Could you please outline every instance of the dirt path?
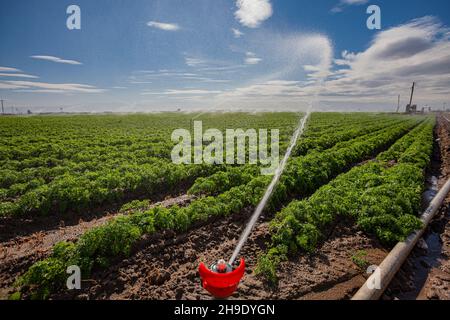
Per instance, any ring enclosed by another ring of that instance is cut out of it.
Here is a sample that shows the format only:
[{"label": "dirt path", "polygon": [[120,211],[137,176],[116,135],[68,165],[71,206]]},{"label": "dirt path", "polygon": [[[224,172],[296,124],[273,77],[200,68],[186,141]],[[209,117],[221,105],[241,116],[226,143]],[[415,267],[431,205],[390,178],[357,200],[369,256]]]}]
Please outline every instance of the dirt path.
[{"label": "dirt path", "polygon": [[[25,269],[26,267],[48,255],[54,244],[61,241],[74,241],[88,230],[102,225],[122,214],[118,212],[88,221],[82,221],[81,219],[77,225],[62,227],[52,230],[38,232],[25,236],[21,236],[9,241],[0,243],[0,288],[11,284],[15,280],[15,275]],[[166,207],[174,205],[185,205],[191,201],[194,197],[187,195],[183,195],[175,198],[170,198],[160,202],[151,205],[149,208],[160,205]]]}]

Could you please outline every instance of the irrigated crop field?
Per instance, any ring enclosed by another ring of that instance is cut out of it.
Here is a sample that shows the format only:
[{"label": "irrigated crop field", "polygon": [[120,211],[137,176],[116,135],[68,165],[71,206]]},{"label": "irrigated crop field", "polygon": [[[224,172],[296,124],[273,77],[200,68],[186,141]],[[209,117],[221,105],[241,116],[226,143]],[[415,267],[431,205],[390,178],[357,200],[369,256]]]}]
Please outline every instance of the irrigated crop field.
[{"label": "irrigated crop field", "polygon": [[[4,298],[125,299],[210,299],[210,295],[201,287],[197,269],[200,262],[211,263],[231,255],[241,233],[272,179],[260,173],[260,165],[240,165],[176,164],[172,162],[171,153],[175,143],[170,140],[174,129],[183,128],[192,131],[193,121],[203,121],[203,129],[280,129],[280,155],[284,154],[303,114],[295,113],[220,113],[202,114],[160,113],[162,114],[0,117],[0,296]],[[438,185],[450,176],[448,159],[450,124],[443,115],[408,115],[356,113],[313,113],[309,118],[305,132],[297,141],[286,168],[262,216],[241,253],[249,266],[234,299],[349,299],[365,281],[367,266],[380,263],[391,247],[422,226],[418,217],[423,209],[422,195],[430,185],[431,177],[436,177]],[[67,266],[78,265],[83,273],[82,289],[71,291],[66,288]]]}]

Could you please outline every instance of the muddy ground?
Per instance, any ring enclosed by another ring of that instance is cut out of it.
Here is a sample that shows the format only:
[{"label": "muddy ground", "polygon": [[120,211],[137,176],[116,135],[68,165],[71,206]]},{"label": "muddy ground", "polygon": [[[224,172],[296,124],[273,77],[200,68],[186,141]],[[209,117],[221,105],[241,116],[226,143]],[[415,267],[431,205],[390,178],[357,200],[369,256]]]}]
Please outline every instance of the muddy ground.
[{"label": "muddy ground", "polygon": [[[410,300],[414,299],[423,300],[450,300],[450,194],[446,199],[440,211],[428,229],[422,240],[414,250],[386,292],[385,299],[405,299]],[[438,119],[438,123],[435,134],[437,141],[433,164],[430,174],[437,178],[436,184],[439,190],[450,177],[450,122],[441,115]],[[446,118],[450,119],[450,115],[446,115]]]}]

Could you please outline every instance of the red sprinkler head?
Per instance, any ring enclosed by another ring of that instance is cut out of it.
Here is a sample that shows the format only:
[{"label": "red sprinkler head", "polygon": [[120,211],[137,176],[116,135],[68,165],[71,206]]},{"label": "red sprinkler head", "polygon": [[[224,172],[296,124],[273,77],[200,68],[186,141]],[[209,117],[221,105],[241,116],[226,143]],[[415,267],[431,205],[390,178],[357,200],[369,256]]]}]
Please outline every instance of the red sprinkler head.
[{"label": "red sprinkler head", "polygon": [[241,259],[239,266],[233,270],[232,266],[221,260],[216,264],[212,265],[209,270],[202,262],[199,267],[199,271],[202,282],[202,286],[215,297],[221,299],[227,298],[233,294],[237,288],[240,281],[244,274],[245,270],[245,263],[244,259]]}]

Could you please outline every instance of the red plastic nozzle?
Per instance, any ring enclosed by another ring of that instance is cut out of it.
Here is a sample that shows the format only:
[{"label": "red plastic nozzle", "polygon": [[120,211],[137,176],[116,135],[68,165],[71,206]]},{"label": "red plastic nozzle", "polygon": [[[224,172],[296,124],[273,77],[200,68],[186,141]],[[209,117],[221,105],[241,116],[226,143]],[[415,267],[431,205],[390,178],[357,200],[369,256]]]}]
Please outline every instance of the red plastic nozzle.
[{"label": "red plastic nozzle", "polygon": [[225,273],[220,273],[214,272],[209,269],[202,263],[200,264],[199,269],[200,276],[202,281],[202,285],[204,289],[211,293],[214,297],[222,299],[227,298],[233,294],[238,287],[239,283],[243,276],[245,271],[245,262],[242,258],[239,265],[236,269],[231,272]]}]

